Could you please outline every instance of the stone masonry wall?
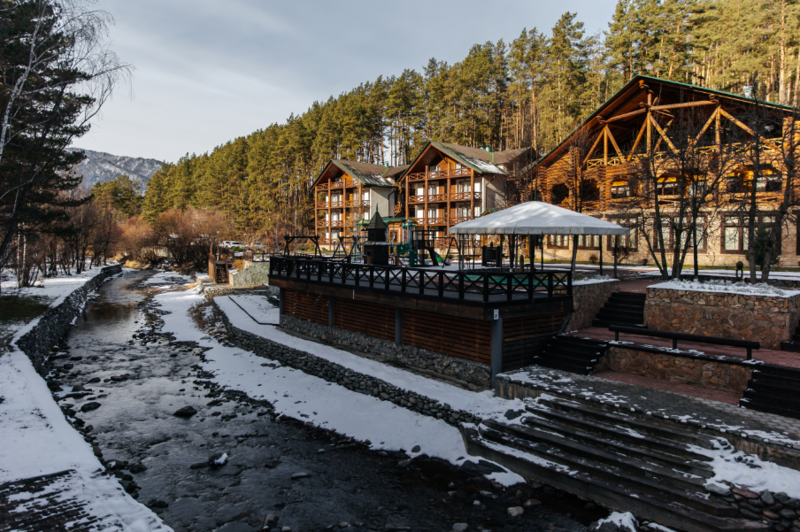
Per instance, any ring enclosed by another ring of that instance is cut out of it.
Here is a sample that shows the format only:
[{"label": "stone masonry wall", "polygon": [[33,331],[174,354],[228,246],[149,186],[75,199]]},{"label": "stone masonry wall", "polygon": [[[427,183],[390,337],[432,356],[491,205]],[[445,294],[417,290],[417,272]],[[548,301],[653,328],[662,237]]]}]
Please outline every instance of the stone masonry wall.
[{"label": "stone masonry wall", "polygon": [[235,327],[228,318],[214,303],[214,308],[226,327],[230,341],[240,348],[269,359],[275,360],[284,365],[301,370],[306,373],[340,385],[352,391],[380,398],[421,414],[438,418],[456,427],[461,423],[481,423],[480,419],[468,412],[459,410],[411,391],[405,390],[377,378],[357,372],[335,363],[266,339]]},{"label": "stone masonry wall", "polygon": [[609,281],[586,284],[573,284],[573,311],[565,327],[565,331],[573,331],[590,327],[593,320],[609,299],[612,293],[619,290],[619,281],[615,279]]},{"label": "stone masonry wall", "polygon": [[598,362],[595,371],[610,370],[650,377],[673,382],[698,385],[708,388],[728,391],[743,394],[753,373],[753,368],[733,363],[724,363],[698,357],[684,357],[669,353],[662,354],[615,346],[611,346]]},{"label": "stone masonry wall", "polygon": [[35,326],[17,341],[17,345],[31,360],[35,368],[39,370],[52,347],[67,334],[72,325],[73,321],[82,311],[90,293],[98,287],[109,277],[121,273],[121,265],[114,265],[103,268],[99,274],[74,291],[60,304],[45,311]]},{"label": "stone masonry wall", "polygon": [[268,284],[269,270],[270,262],[253,262],[247,261],[244,268],[240,271],[229,275],[229,282],[231,286],[235,288],[252,287]]},{"label": "stone masonry wall", "polygon": [[789,340],[800,319],[800,296],[783,297],[651,288],[647,288],[647,298],[645,306],[645,324],[651,329],[755,341],[760,342],[762,348],[779,349],[781,341]]},{"label": "stone masonry wall", "polygon": [[362,334],[320,324],[285,315],[281,319],[281,327],[356,352],[367,353],[373,358],[386,362],[393,362],[401,365],[430,371],[457,379],[481,387],[489,387],[491,382],[491,368],[483,364],[407,345],[398,345],[392,342]]}]

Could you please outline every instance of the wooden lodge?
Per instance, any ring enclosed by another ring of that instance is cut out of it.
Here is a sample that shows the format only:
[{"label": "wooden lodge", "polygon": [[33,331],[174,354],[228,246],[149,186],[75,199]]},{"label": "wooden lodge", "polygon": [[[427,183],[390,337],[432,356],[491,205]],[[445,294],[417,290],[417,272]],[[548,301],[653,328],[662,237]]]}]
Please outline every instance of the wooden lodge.
[{"label": "wooden lodge", "polygon": [[[649,258],[648,236],[652,246],[654,233],[640,234],[649,225],[642,222],[642,217],[654,218],[657,199],[666,245],[672,245],[682,194],[691,194],[691,188],[712,178],[703,172],[726,171],[717,177],[721,183],[717,202],[703,211],[696,229],[698,236],[698,262],[703,265],[732,265],[739,261],[747,262],[747,203],[752,187],[756,187],[759,227],[766,227],[776,223],[775,213],[783,198],[787,179],[780,151],[785,148],[786,131],[796,110],[790,107],[755,100],[747,97],[645,76],[637,76],[594,112],[567,138],[533,165],[527,177],[527,197],[544,201],[634,228],[620,244],[630,253],[629,262],[644,262]],[[781,228],[781,265],[797,266],[800,249],[797,238],[797,226]],[[613,249],[612,237],[585,236],[578,240],[578,260],[588,260],[599,255],[601,243],[608,252]],[[569,258],[573,240],[567,236],[551,236],[546,239],[547,258]],[[756,170],[741,154],[753,140],[756,129],[769,132],[769,136],[761,135],[762,165]],[[694,176],[681,175],[669,158],[677,160],[684,155],[706,159],[691,162],[698,168]],[[650,160],[649,168],[656,168],[658,173],[648,182],[641,177],[643,160]],[[789,190],[790,196],[800,199],[795,190]],[[686,264],[693,260],[690,248]]]},{"label": "wooden lodge", "polygon": [[331,160],[312,184],[315,204],[315,228],[321,244],[331,246],[339,236],[345,237],[358,236],[359,223],[372,217],[376,211],[389,223],[390,241],[399,242],[401,223],[406,220],[415,222],[416,228],[430,231],[433,238],[445,237],[450,226],[476,217],[490,209],[498,209],[506,206],[508,176],[516,172],[532,154],[530,149],[509,150],[497,152],[440,142],[429,142],[410,165],[394,167],[340,160]]}]

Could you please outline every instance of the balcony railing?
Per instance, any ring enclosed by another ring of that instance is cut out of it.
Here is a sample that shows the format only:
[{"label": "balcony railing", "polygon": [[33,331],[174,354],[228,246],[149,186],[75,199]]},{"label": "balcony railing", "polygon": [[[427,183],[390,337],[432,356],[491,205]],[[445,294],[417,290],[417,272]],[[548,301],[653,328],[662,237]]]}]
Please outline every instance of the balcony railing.
[{"label": "balcony railing", "polygon": [[341,220],[321,220],[317,222],[317,226],[320,227],[343,227],[343,221]]},{"label": "balcony railing", "polygon": [[469,201],[473,199],[480,201],[482,198],[482,192],[477,192],[473,193],[467,192],[461,192],[449,195],[447,194],[426,194],[409,196],[408,201],[409,204],[428,203],[441,203],[449,201]]},{"label": "balcony railing", "polygon": [[425,218],[427,225],[447,225],[447,217],[427,217]]},{"label": "balcony railing", "polygon": [[426,174],[425,172],[421,172],[410,174],[408,174],[407,178],[410,182],[423,181],[426,179],[443,179],[450,178],[467,177],[471,176],[471,172],[469,168],[462,168],[447,171],[449,170],[430,171]]},{"label": "balcony railing", "polygon": [[539,300],[551,300],[557,298],[572,298],[572,278],[570,272],[553,272],[496,273],[485,271],[434,271],[386,266],[354,264],[340,261],[313,259],[300,257],[273,255],[270,259],[270,278],[296,279],[315,283],[406,294],[410,296],[423,296],[454,299],[476,303],[496,303],[507,302],[529,303]]},{"label": "balcony railing", "polygon": [[345,202],[345,206],[348,207],[369,207],[370,203],[369,200],[350,200]]},{"label": "balcony railing", "polygon": [[451,195],[451,201],[469,201],[473,199],[478,200],[482,199],[482,192],[457,192]]}]

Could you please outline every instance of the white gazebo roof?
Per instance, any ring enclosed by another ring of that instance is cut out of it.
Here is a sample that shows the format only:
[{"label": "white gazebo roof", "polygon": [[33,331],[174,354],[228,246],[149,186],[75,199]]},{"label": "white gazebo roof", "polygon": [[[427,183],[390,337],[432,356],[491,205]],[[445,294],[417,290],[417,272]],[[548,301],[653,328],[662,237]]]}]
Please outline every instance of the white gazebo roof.
[{"label": "white gazebo roof", "polygon": [[543,202],[531,201],[452,226],[449,230],[449,234],[470,234],[493,235],[507,234],[522,235],[628,235],[630,230],[619,225]]}]

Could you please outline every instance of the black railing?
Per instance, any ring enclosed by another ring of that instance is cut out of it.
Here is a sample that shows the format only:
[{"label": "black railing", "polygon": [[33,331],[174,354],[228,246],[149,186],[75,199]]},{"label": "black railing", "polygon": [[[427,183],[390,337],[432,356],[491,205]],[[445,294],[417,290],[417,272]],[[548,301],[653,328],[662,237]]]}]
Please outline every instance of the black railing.
[{"label": "black railing", "polygon": [[572,297],[572,278],[570,272],[546,272],[502,273],[466,270],[461,271],[416,269],[387,266],[356,264],[336,261],[272,255],[270,259],[270,277],[305,280],[314,282],[405,293],[413,295],[446,297],[462,300],[477,300],[485,303],[503,301],[531,302],[535,299],[544,298],[550,299],[561,296]]},{"label": "black railing", "polygon": [[616,325],[611,325],[607,328],[615,334],[615,340],[619,342],[619,333],[625,333],[669,339],[673,340],[673,349],[678,349],[678,340],[699,343],[704,343],[716,345],[745,348],[747,352],[747,360],[752,360],[752,349],[760,349],[760,343],[755,341],[731,339],[666,331],[648,329],[635,327]]}]

